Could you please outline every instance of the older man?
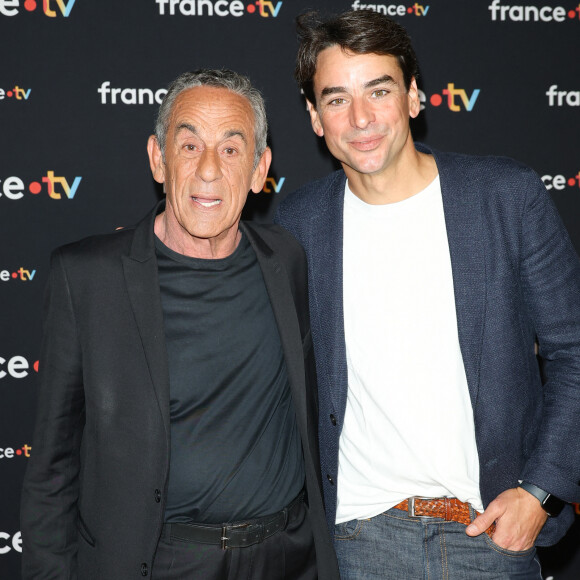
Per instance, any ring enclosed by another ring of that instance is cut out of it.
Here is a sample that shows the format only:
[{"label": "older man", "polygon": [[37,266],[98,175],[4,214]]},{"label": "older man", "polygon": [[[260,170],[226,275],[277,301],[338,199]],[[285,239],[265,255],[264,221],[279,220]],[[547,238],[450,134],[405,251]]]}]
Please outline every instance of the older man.
[{"label": "older man", "polygon": [[[281,205],[277,220],[300,239],[308,255],[311,317],[319,382],[320,408],[320,444],[328,522],[333,532],[343,580],[440,578],[541,579],[534,546],[556,543],[574,519],[569,503],[580,499],[580,438],[577,425],[580,411],[580,264],[543,183],[533,171],[509,159],[440,153],[413,142],[408,120],[420,112],[415,53],[405,29],[386,16],[366,10],[344,13],[328,21],[309,14],[300,19],[301,44],[295,73],[307,99],[312,128],[342,165],[342,170],[302,188]],[[533,347],[537,340],[548,380],[543,385]]]},{"label": "older man", "polygon": [[160,108],[155,136],[149,137],[148,150],[154,180],[164,184],[167,199],[134,228],[86,239],[57,250],[53,256],[46,302],[39,405],[33,456],[25,479],[22,504],[23,579],[122,580],[151,575],[155,580],[220,579],[291,579],[337,578],[337,568],[324,520],[316,438],[316,401],[311,380],[312,365],[304,254],[296,241],[279,227],[244,224],[239,220],[249,190],[261,191],[271,162],[263,100],[246,78],[230,71],[201,70],[183,75],[173,82]]}]

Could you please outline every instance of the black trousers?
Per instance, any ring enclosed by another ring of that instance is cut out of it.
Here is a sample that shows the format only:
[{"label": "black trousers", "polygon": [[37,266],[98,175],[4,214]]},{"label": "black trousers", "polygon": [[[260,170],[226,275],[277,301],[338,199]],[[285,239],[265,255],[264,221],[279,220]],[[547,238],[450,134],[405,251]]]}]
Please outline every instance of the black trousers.
[{"label": "black trousers", "polygon": [[166,532],[161,537],[156,553],[152,574],[152,580],[315,580],[317,576],[314,542],[306,505],[302,502],[300,507],[289,520],[285,530],[280,531],[260,543],[246,547],[221,549],[220,546],[203,544],[195,542],[171,539]]}]

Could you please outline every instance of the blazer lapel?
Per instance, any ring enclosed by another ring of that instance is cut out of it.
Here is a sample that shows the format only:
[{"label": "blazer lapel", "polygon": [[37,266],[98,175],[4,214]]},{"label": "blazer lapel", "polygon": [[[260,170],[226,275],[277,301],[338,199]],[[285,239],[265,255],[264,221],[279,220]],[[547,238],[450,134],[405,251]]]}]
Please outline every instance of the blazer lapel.
[{"label": "blazer lapel", "polygon": [[155,217],[160,210],[160,203],[154,212],[139,224],[136,228],[130,254],[122,257],[126,285],[131,305],[147,362],[149,371],[168,438],[169,436],[169,377],[162,308],[158,278],[157,262],[155,258],[153,225]]},{"label": "blazer lapel", "polygon": [[248,238],[256,254],[263,276],[278,329],[285,358],[288,376],[298,424],[301,433],[304,438],[307,432],[306,419],[306,399],[304,358],[301,333],[288,277],[286,270],[266,243],[252,227],[240,221],[240,228]]},{"label": "blazer lapel", "polygon": [[348,385],[343,307],[343,222],[344,190],[346,179],[344,172],[338,171],[325,191],[320,191],[321,201],[318,207],[324,208],[312,218],[307,226],[311,229],[307,234],[308,244],[308,261],[311,308],[311,321],[318,373],[321,398],[332,402],[336,415],[343,417],[346,404]]},{"label": "blazer lapel", "polygon": [[479,384],[480,364],[486,300],[485,249],[480,198],[477,184],[470,179],[456,159],[449,159],[446,155],[433,152],[439,171],[452,268],[459,339],[472,405],[475,409]]}]

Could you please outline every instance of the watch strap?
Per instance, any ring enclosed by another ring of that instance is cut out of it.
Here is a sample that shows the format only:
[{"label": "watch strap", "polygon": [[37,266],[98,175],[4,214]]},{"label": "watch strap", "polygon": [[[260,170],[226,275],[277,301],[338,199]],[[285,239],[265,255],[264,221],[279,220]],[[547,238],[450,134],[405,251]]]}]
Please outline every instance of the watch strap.
[{"label": "watch strap", "polygon": [[538,499],[542,508],[547,512],[549,516],[555,516],[559,515],[565,505],[564,501],[556,497],[535,485],[524,481],[519,482],[519,487],[520,487]]}]

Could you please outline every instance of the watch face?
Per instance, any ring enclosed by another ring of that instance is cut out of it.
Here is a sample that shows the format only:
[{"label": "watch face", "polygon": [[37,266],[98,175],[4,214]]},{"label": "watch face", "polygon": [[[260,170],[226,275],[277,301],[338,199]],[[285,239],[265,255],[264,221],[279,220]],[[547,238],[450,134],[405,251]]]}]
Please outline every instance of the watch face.
[{"label": "watch face", "polygon": [[542,506],[547,513],[551,516],[555,516],[559,515],[563,508],[566,503],[562,500],[561,500],[550,494],[547,494],[546,499],[542,502]]},{"label": "watch face", "polygon": [[551,516],[555,516],[559,515],[565,505],[565,502],[536,486],[530,483],[524,482],[520,482],[520,486],[538,499],[543,509]]}]

